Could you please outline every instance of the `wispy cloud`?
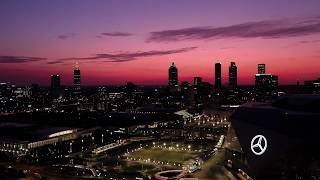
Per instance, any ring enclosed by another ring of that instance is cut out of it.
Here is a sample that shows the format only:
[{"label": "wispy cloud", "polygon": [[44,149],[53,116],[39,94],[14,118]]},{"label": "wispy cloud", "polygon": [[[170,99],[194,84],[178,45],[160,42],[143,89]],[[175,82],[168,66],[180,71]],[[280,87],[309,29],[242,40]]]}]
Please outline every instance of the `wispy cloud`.
[{"label": "wispy cloud", "polygon": [[132,36],[133,34],[132,33],[122,32],[103,32],[105,33],[101,33],[101,35],[106,36],[119,37],[123,37]]},{"label": "wispy cloud", "polygon": [[64,40],[75,37],[77,35],[74,33],[64,33],[66,34],[62,34],[58,36],[59,39]]},{"label": "wispy cloud", "polygon": [[62,62],[58,60],[59,61],[55,60],[57,61],[49,61],[46,63],[52,65],[57,64],[61,64]]},{"label": "wispy cloud", "polygon": [[145,51],[129,52],[125,52],[110,54],[112,53],[95,54],[94,56],[86,57],[80,57],[66,58],[48,62],[48,64],[55,64],[64,63],[68,61],[81,61],[92,62],[92,60],[99,60],[99,62],[125,62],[129,61],[138,60],[138,58],[148,57],[155,56],[160,56],[187,52],[193,50],[194,50],[198,47],[187,47],[183,48],[170,50],[159,50]]},{"label": "wispy cloud", "polygon": [[301,40],[303,41],[299,41],[299,43],[305,44],[306,43],[320,43],[320,40]]},{"label": "wispy cloud", "polygon": [[218,48],[222,50],[231,49],[236,48],[234,47],[229,46],[225,47]]},{"label": "wispy cloud", "polygon": [[24,63],[33,62],[37,61],[46,60],[46,58],[37,57],[33,57],[19,56],[0,56],[0,63],[8,63],[6,64],[15,63]]},{"label": "wispy cloud", "polygon": [[150,32],[148,38],[147,36],[146,42],[168,42],[172,41],[195,40],[207,40],[211,39],[232,38],[283,38],[301,36],[313,34],[320,32],[320,15],[319,17],[288,19],[264,21],[250,22],[221,27],[213,27],[209,26],[203,27],[194,27],[171,30],[167,30],[152,32]]}]

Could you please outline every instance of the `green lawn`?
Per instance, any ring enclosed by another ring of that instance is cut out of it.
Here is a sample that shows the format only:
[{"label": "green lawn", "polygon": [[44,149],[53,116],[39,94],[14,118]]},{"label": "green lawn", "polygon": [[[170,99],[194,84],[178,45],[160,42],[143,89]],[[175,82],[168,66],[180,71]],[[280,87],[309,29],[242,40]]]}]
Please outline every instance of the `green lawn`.
[{"label": "green lawn", "polygon": [[145,171],[154,169],[156,167],[153,165],[148,164],[134,163],[129,163],[131,164],[127,164],[122,166],[121,167],[124,172],[130,172]]},{"label": "green lawn", "polygon": [[183,151],[169,150],[157,148],[153,148],[149,149],[143,149],[130,153],[129,157],[136,158],[149,159],[158,161],[167,162],[182,163],[190,159],[197,157],[198,153],[197,152]]}]

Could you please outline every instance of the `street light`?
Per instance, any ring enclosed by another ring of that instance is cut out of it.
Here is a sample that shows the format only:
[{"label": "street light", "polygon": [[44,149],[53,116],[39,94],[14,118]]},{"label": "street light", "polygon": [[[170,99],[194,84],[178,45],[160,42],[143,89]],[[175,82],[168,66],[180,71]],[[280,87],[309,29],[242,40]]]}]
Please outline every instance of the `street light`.
[{"label": "street light", "polygon": [[104,134],[102,134],[102,145],[104,140],[103,137],[104,139]]},{"label": "street light", "polygon": [[70,142],[70,153],[72,153],[72,142]]},{"label": "street light", "polygon": [[84,143],[83,139],[81,140],[82,144],[82,152],[83,150],[83,141]]}]

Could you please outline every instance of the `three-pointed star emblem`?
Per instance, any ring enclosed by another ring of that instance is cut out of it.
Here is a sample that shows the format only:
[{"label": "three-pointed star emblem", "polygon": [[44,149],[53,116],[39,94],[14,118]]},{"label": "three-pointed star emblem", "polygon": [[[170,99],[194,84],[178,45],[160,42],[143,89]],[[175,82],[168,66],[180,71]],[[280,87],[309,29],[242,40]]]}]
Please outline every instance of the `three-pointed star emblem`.
[{"label": "three-pointed star emblem", "polygon": [[267,142],[266,138],[262,135],[256,135],[251,141],[251,151],[256,155],[261,155],[266,151],[267,147]]}]

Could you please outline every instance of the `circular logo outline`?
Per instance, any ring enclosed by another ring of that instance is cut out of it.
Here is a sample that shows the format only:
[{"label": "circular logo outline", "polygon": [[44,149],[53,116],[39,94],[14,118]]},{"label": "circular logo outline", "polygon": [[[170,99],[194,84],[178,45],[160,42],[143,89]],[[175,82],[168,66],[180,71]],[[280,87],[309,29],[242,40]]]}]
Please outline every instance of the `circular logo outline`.
[{"label": "circular logo outline", "polygon": [[[251,141],[251,151],[256,155],[261,155],[266,151],[267,147],[267,139],[262,135],[257,135],[253,137]],[[261,150],[258,153],[256,150],[257,148]],[[263,144],[262,142],[263,140]],[[264,148],[263,146],[264,144]]]}]

